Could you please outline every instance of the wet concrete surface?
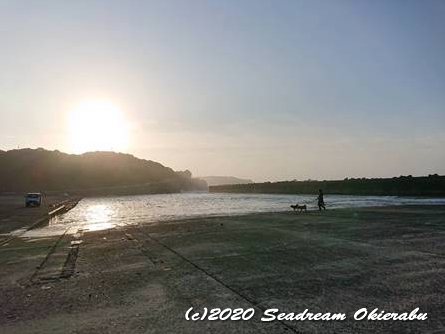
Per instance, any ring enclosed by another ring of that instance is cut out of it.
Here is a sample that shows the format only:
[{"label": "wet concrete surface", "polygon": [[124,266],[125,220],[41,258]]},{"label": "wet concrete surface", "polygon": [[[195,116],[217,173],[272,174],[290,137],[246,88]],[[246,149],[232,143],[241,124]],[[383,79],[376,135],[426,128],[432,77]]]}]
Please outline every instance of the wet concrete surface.
[{"label": "wet concrete surface", "polygon": [[42,204],[38,206],[25,207],[25,196],[15,195],[10,195],[8,196],[0,196],[0,244],[6,242],[6,240],[10,239],[10,233],[16,231],[18,235],[22,229],[24,231],[40,224],[45,224],[49,218],[48,213],[52,211],[62,203],[69,202],[74,204],[78,202],[78,198],[72,198],[64,196],[42,196]]},{"label": "wet concrete surface", "polygon": [[[18,238],[0,247],[0,332],[5,333],[443,333],[445,318],[445,206],[407,206],[357,209],[344,209],[321,212],[252,214],[244,216],[191,219],[177,222],[130,226],[124,228],[93,232],[77,231],[79,233],[39,239]],[[249,321],[186,321],[185,314],[191,307],[200,312],[205,308],[254,308],[255,316]],[[401,313],[418,308],[429,316],[427,321],[357,321],[353,319],[354,312],[363,307]],[[272,307],[284,312],[345,313],[348,318],[343,321],[283,321],[261,322],[262,313]]]}]

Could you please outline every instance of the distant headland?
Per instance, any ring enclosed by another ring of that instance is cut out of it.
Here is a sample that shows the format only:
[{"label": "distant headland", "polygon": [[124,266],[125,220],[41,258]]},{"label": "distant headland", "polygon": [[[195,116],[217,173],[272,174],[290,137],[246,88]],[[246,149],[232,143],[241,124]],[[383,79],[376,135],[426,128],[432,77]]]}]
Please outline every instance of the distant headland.
[{"label": "distant headland", "polygon": [[200,177],[202,176],[198,177],[198,178],[207,182],[208,186],[226,185],[239,184],[244,184],[253,183],[253,181],[249,179],[244,179],[231,176],[206,176]]}]

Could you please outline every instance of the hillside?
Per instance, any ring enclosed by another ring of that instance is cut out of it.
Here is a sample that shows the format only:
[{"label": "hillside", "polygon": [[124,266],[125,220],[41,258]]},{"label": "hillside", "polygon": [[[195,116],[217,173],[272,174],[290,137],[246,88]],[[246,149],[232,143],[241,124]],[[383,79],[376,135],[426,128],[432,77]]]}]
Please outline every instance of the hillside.
[{"label": "hillside", "polygon": [[318,194],[318,189],[322,189],[326,193],[333,194],[356,195],[381,195],[404,196],[445,196],[445,176],[433,175],[420,177],[404,176],[389,178],[347,178],[343,180],[319,181],[310,180],[306,181],[290,181],[257,183],[237,185],[214,186],[208,188],[210,192],[247,193],[264,193],[287,194]]},{"label": "hillside", "polygon": [[72,193],[91,194],[118,194],[175,192],[202,189],[206,189],[207,185],[203,181],[192,179],[190,172],[177,172],[156,162],[136,158],[132,155],[112,152],[91,152],[80,155],[72,155],[56,151],[48,151],[41,148],[13,150],[0,152],[0,193],[9,192],[46,191],[67,191]]},{"label": "hillside", "polygon": [[198,177],[198,178],[207,182],[208,186],[226,185],[239,184],[244,184],[253,183],[253,181],[249,179],[244,179],[238,178],[231,176],[207,176],[203,177]]}]

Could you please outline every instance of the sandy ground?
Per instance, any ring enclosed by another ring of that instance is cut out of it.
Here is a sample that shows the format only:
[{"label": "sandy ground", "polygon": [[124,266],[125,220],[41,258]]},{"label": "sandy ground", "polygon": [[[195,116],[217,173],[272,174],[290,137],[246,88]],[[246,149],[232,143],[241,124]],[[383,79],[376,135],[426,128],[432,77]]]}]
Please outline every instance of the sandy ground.
[{"label": "sandy ground", "polygon": [[[15,239],[0,247],[0,333],[445,333],[445,206],[411,206],[339,210],[320,212],[258,214],[234,217],[205,218],[158,224],[131,226],[125,228],[38,239]],[[202,313],[203,308],[254,308],[255,314],[250,321],[186,321],[185,314],[190,307]],[[347,319],[343,321],[283,321],[261,322],[262,313],[272,307],[286,313],[299,313],[307,309],[314,313],[346,313]],[[391,312],[409,312],[418,307],[422,313],[428,312],[427,321],[355,321],[352,315],[363,307]]]}]

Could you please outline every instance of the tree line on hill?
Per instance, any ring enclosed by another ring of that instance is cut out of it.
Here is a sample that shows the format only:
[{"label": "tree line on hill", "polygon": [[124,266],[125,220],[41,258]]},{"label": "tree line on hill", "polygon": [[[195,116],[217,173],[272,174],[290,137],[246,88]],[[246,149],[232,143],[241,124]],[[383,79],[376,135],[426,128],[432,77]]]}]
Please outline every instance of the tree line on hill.
[{"label": "tree line on hill", "polygon": [[410,175],[390,178],[347,178],[343,180],[321,181],[308,180],[306,181],[291,181],[256,183],[233,185],[210,186],[208,191],[213,192],[240,193],[257,193],[280,194],[314,194],[318,193],[318,189],[323,189],[324,193],[334,194],[355,195],[419,196],[445,196],[445,176],[435,174],[416,178]]},{"label": "tree line on hill", "polygon": [[112,152],[91,152],[78,155],[63,153],[59,151],[51,151],[40,149],[25,149],[5,151],[0,151],[0,193],[16,193],[34,191],[47,192],[66,192],[79,195],[118,195],[156,193],[166,193],[199,190],[207,190],[207,185],[204,181],[192,178],[190,170],[177,172],[154,161],[139,159],[131,155]]}]

